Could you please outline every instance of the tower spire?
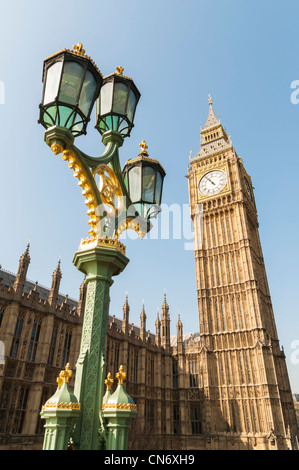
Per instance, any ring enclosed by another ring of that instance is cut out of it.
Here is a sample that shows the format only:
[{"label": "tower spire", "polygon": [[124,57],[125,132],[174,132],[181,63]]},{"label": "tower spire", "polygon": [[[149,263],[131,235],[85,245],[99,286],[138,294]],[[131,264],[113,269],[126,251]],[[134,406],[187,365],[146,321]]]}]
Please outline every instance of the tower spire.
[{"label": "tower spire", "polygon": [[123,311],[122,330],[124,334],[128,333],[129,320],[129,316],[130,308],[128,301],[128,293],[126,290],[126,297],[125,302],[123,307]]},{"label": "tower spire", "polygon": [[161,322],[161,345],[167,350],[170,346],[170,327],[169,306],[166,297],[166,290],[164,290],[164,301],[162,305]]},{"label": "tower spire", "polygon": [[14,289],[16,293],[16,297],[20,297],[22,294],[24,286],[29,265],[31,260],[29,252],[30,246],[30,241],[27,245],[26,249],[22,256],[20,258],[18,270],[15,280],[14,285]]},{"label": "tower spire", "polygon": [[209,94],[208,100],[209,108],[209,112],[207,121],[203,129],[203,130],[208,128],[221,125],[220,121],[221,120],[216,118],[213,108],[213,101],[211,95]]},{"label": "tower spire", "polygon": [[60,284],[62,276],[61,267],[61,260],[59,256],[58,264],[52,276],[52,283],[49,295],[49,303],[51,308],[55,308],[57,304],[58,297]]},{"label": "tower spire", "polygon": [[213,100],[210,93],[208,97],[209,110],[208,117],[205,125],[201,127],[200,133],[201,135],[201,147],[199,151],[195,157],[191,159],[191,162],[202,158],[207,157],[220,151],[222,151],[232,147],[231,141],[221,123],[220,119],[216,118],[213,107]]},{"label": "tower spire", "polygon": [[143,304],[142,311],[140,317],[140,337],[143,341],[145,339],[146,335],[146,314],[144,305],[144,301],[143,300]]}]

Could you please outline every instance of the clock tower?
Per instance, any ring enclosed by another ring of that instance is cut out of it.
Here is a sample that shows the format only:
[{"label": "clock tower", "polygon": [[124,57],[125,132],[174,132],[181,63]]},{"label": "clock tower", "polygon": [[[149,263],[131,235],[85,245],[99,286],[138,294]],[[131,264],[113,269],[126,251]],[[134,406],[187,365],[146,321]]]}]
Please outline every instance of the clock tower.
[{"label": "clock tower", "polygon": [[[257,212],[251,178],[247,173],[243,161],[237,154],[220,120],[215,117],[211,96],[209,99],[209,114],[205,126],[201,128],[201,146],[197,155],[190,159],[188,171],[189,195],[195,238],[200,240],[195,249],[195,257],[201,350],[199,362],[202,380],[202,410],[203,430],[210,447],[216,449],[250,448],[255,449],[298,449],[298,430],[284,353],[279,344],[259,235]],[[203,217],[202,224],[195,223],[195,217],[199,212]],[[199,226],[202,233],[197,233]],[[202,210],[198,211],[199,204]]]}]

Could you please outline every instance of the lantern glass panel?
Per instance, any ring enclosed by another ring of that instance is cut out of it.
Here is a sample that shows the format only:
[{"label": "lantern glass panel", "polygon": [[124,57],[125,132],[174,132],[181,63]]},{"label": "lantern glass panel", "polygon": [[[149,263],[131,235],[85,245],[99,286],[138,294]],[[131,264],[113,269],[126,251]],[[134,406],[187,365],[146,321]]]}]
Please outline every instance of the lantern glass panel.
[{"label": "lantern glass panel", "polygon": [[121,82],[116,82],[114,86],[113,108],[113,112],[119,114],[125,115],[126,113],[126,108],[128,92],[129,91],[127,85]]},{"label": "lantern glass panel", "polygon": [[158,171],[157,174],[156,182],[155,197],[155,203],[158,205],[160,205],[161,201],[162,183],[162,177],[160,173]]},{"label": "lantern glass panel", "polygon": [[54,63],[48,70],[47,73],[45,92],[43,103],[44,104],[50,103],[50,102],[54,101],[57,96],[59,86],[62,67],[62,61]]},{"label": "lantern glass panel", "polygon": [[69,104],[76,105],[78,101],[79,95],[84,74],[84,68],[77,62],[73,62],[69,61],[65,62],[63,72],[60,91],[59,96],[59,100]]},{"label": "lantern glass panel", "polygon": [[97,87],[97,83],[93,74],[88,70],[87,69],[83,85],[80,96],[79,105],[80,110],[82,111],[85,116],[88,116],[93,98]]},{"label": "lantern glass panel", "polygon": [[144,168],[143,166],[143,181],[142,196],[142,200],[151,203],[155,202],[154,201],[155,183],[156,179],[156,172],[153,168],[149,166],[145,166]]},{"label": "lantern glass panel", "polygon": [[72,109],[65,106],[59,106],[58,111],[59,109],[59,120],[58,117],[58,112],[57,114],[55,124],[63,127],[70,128],[72,125],[74,120],[75,114],[73,110]]},{"label": "lantern glass panel", "polygon": [[100,113],[98,114],[102,115],[106,114],[110,112],[112,107],[112,102],[113,84],[112,82],[108,82],[102,86],[100,94]]},{"label": "lantern glass panel", "polygon": [[136,97],[133,91],[131,90],[130,90],[128,102],[127,111],[127,116],[130,122],[133,122],[133,120],[136,104]]},{"label": "lantern glass panel", "polygon": [[129,193],[132,203],[133,203],[140,200],[141,198],[141,166],[137,166],[132,168],[129,172]]}]

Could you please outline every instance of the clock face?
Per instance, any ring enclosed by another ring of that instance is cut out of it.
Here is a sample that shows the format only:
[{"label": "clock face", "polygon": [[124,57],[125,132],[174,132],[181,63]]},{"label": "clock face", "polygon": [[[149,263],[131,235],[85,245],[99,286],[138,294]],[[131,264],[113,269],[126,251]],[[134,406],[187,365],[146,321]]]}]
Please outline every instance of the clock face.
[{"label": "clock face", "polygon": [[211,196],[217,194],[224,189],[225,186],[227,182],[227,177],[225,172],[223,171],[217,170],[213,170],[202,177],[199,183],[199,189],[202,194],[207,196]]}]

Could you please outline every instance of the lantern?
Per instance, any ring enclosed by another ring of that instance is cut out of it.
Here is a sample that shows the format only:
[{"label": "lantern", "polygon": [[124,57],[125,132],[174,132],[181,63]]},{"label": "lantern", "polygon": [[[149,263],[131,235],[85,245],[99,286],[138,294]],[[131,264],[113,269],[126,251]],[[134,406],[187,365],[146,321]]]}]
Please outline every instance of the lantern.
[{"label": "lantern", "polygon": [[40,105],[40,116],[39,121],[46,129],[53,126],[59,126],[67,128],[75,137],[86,133],[86,128],[89,121],[91,112],[102,85],[102,75],[88,55],[87,57],[81,43],[80,43],[71,50],[65,49],[50,57],[44,61],[43,78],[43,91],[42,102]]},{"label": "lantern", "polygon": [[146,149],[148,148],[145,141],[140,144],[141,150],[137,158],[127,161],[122,172],[127,190],[132,203],[133,203],[140,216],[146,219],[155,218],[160,211],[161,198],[162,196],[163,181],[166,174],[165,171],[161,165],[157,160],[149,158],[148,153]]},{"label": "lantern", "polygon": [[124,137],[128,137],[134,125],[133,123],[137,105],[140,98],[140,94],[132,79],[123,76],[123,67],[117,67],[116,72],[104,78],[99,97],[96,102],[96,108],[97,118],[96,129],[102,134],[110,130],[117,131]]}]

